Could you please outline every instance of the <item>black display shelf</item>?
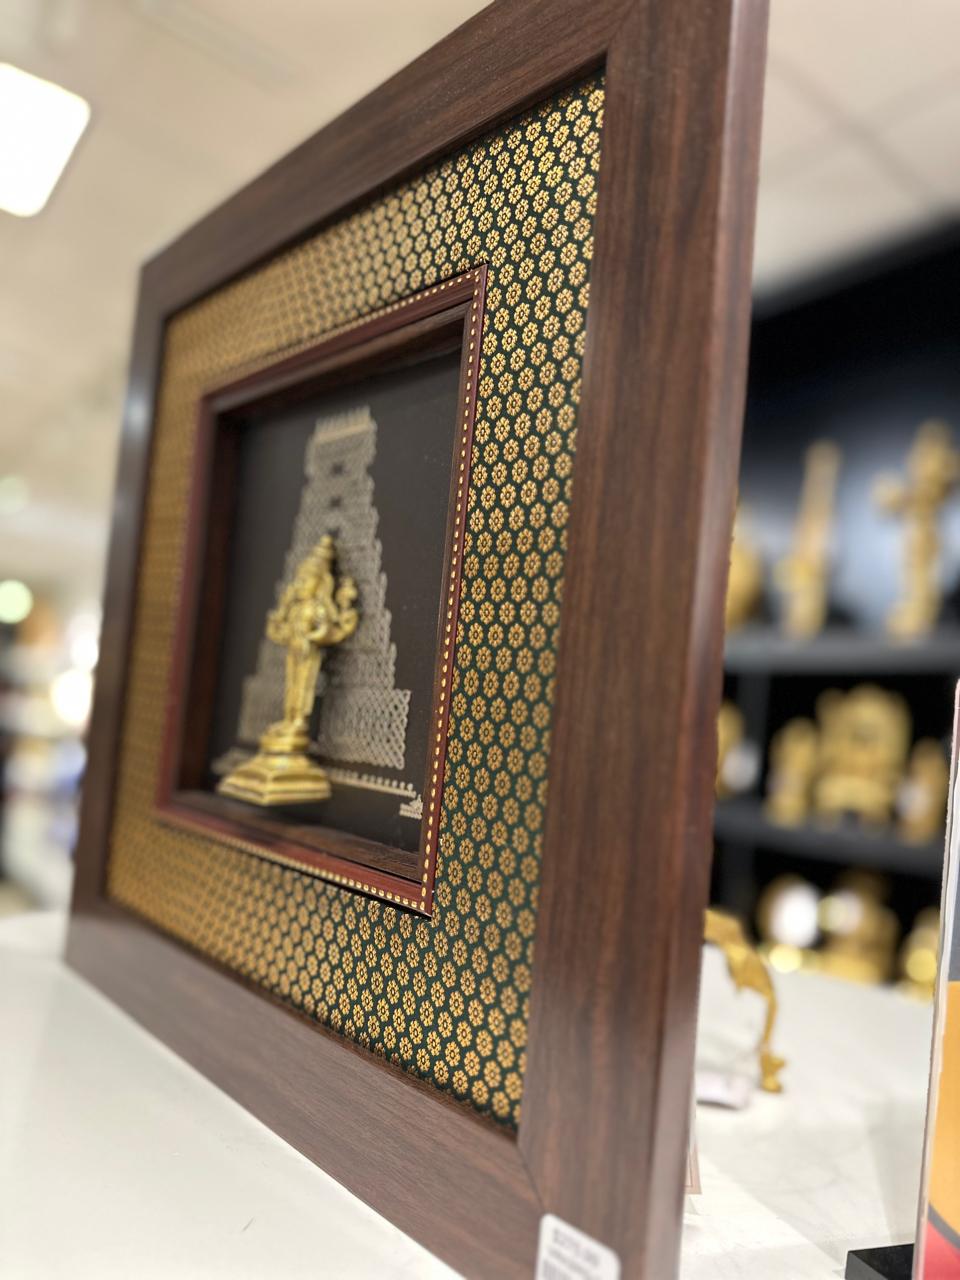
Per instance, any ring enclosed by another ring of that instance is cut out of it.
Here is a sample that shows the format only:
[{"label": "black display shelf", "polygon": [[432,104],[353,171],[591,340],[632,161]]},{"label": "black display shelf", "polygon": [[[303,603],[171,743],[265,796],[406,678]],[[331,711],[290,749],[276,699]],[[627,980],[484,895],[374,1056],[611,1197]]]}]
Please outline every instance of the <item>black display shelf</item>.
[{"label": "black display shelf", "polygon": [[828,629],[808,641],[795,640],[768,626],[751,626],[732,634],[726,641],[724,666],[727,673],[733,675],[765,674],[845,676],[960,675],[960,627],[942,628],[919,640],[898,641],[879,632],[873,633],[851,628]]},{"label": "black display shelf", "polygon": [[848,1253],[844,1280],[909,1280],[913,1274],[914,1244],[898,1245],[853,1251]]},{"label": "black display shelf", "polygon": [[716,840],[728,845],[764,848],[792,855],[849,866],[862,866],[940,880],[943,852],[943,840],[923,844],[908,844],[887,831],[871,832],[852,825],[834,827],[810,823],[795,827],[783,826],[770,822],[757,798],[740,798],[717,802],[714,828]]}]

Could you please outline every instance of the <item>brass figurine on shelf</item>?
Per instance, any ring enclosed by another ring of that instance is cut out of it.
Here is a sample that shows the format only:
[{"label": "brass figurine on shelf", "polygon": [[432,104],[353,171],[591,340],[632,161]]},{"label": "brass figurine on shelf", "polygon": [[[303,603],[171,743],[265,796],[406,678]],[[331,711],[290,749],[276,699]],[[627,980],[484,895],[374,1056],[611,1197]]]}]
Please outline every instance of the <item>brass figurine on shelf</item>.
[{"label": "brass figurine on shelf", "polygon": [[294,804],[326,800],[331,793],[330,781],[321,766],[309,756],[309,724],[317,694],[317,685],[325,650],[341,643],[355,633],[359,618],[355,603],[358,593],[352,577],[334,578],[335,544],[328,534],[320,540],[299,566],[292,582],[284,590],[277,606],[268,615],[265,634],[273,642],[286,648],[286,674],[283,718],[268,727],[261,737],[256,756],[227,773],[216,789],[222,794],[262,806]]},{"label": "brass figurine on shelf", "polygon": [[949,782],[949,770],[946,755],[940,742],[928,738],[919,740],[912,749],[906,774],[901,784],[898,801],[899,817],[899,834],[906,842],[921,844],[943,838]]},{"label": "brass figurine on shelf", "polygon": [[724,699],[719,710],[717,724],[717,769],[715,786],[717,797],[724,798],[733,793],[726,776],[731,755],[744,740],[745,726],[743,715],[732,702]]},{"label": "brass figurine on shelf", "polygon": [[845,872],[820,902],[819,919],[824,942],[816,955],[816,971],[849,981],[871,984],[886,982],[892,976],[900,927],[896,915],[885,903],[889,888],[887,880],[872,872],[858,869]]},{"label": "brass figurine on shelf", "polygon": [[738,629],[754,616],[762,594],[763,586],[763,566],[759,554],[744,536],[742,526],[742,512],[738,509],[731,548],[728,582],[725,609],[725,627],[728,632]]},{"label": "brass figurine on shelf", "polygon": [[717,722],[718,753],[715,786],[717,796],[723,800],[742,793],[755,786],[760,770],[760,752],[757,744],[746,736],[745,720],[739,709],[731,701],[725,700],[721,704]]},{"label": "brass figurine on shelf", "polygon": [[795,826],[802,824],[809,816],[819,757],[819,735],[813,722],[804,718],[796,718],[791,720],[773,736],[770,746],[770,758],[765,809],[770,820],[780,825]]},{"label": "brass figurine on shelf", "polygon": [[741,925],[735,918],[715,909],[708,909],[705,914],[704,939],[706,943],[718,946],[724,955],[730,975],[737,989],[749,988],[760,994],[766,1002],[766,1016],[758,1049],[761,1088],[768,1092],[782,1092],[780,1073],[787,1063],[772,1051],[772,1034],[778,1011],[776,994],[771,975],[764,961],[756,949],[747,941]]},{"label": "brass figurine on shelf", "polygon": [[863,870],[851,870],[841,875],[827,894],[793,874],[782,875],[765,887],[758,903],[757,920],[762,940],[760,950],[774,970],[815,972],[859,983],[876,984],[888,980],[893,970],[899,926],[896,916],[885,903],[889,887],[883,877]]},{"label": "brass figurine on shelf", "polygon": [[760,939],[759,950],[774,971],[789,972],[802,968],[806,955],[811,954],[820,934],[818,914],[822,894],[821,890],[794,872],[783,872],[767,883],[758,896],[755,913],[755,919]]},{"label": "brass figurine on shelf", "polygon": [[888,823],[892,816],[911,738],[911,720],[905,701],[898,695],[870,685],[861,685],[846,693],[828,689],[817,699],[817,717],[820,728],[820,753],[818,775],[813,792],[815,812],[821,817],[836,820],[848,813],[871,825]]},{"label": "brass figurine on shelf", "polygon": [[775,580],[784,596],[783,630],[797,638],[810,638],[822,629],[827,617],[829,582],[829,543],[837,479],[841,455],[837,446],[827,441],[817,441],[807,450],[802,490],[791,552],[775,566]]},{"label": "brass figurine on shelf", "polygon": [[902,992],[922,1000],[932,1000],[935,992],[939,953],[940,913],[938,907],[929,907],[920,911],[915,918],[911,929],[901,947],[898,959],[900,978],[898,986]]},{"label": "brass figurine on shelf", "polygon": [[890,476],[879,477],[875,489],[875,501],[885,511],[902,517],[904,522],[903,595],[888,615],[887,626],[890,632],[905,638],[917,637],[931,630],[938,620],[942,598],[939,519],[941,506],[960,483],[960,454],[953,446],[949,427],[941,421],[929,421],[921,426],[907,459],[907,479],[902,482]]}]

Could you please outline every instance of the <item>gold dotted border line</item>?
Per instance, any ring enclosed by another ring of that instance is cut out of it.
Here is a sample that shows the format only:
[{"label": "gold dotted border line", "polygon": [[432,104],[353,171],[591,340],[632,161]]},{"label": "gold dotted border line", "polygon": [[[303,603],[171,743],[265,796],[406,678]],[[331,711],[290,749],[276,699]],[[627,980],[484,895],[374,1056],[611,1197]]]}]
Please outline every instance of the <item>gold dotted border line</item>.
[{"label": "gold dotted border line", "polygon": [[469,471],[469,457],[471,414],[475,391],[473,379],[479,327],[479,302],[482,271],[472,272],[474,282],[469,329],[463,411],[461,423],[457,489],[455,502],[451,560],[441,658],[438,728],[434,744],[428,807],[425,811],[427,826],[424,844],[425,861],[422,875],[420,909],[424,909],[428,892],[432,861],[436,852],[441,764],[446,733],[448,728],[447,717],[450,695],[450,674],[454,617],[456,613],[456,593],[462,555],[465,494]]},{"label": "gold dotted border line", "polygon": [[[474,269],[449,279],[329,331],[324,337],[337,336],[381,316],[402,310],[427,297],[437,295],[470,279],[474,281],[469,329],[458,476],[451,560],[444,631],[438,720],[440,727],[434,746],[424,854],[425,858],[419,897],[409,897],[324,868],[317,868],[305,861],[283,855],[225,833],[218,833],[217,838],[220,843],[246,853],[397,905],[425,912],[430,882],[431,866],[435,857],[440,783],[440,765],[447,726],[446,720],[450,696],[450,672],[457,583],[462,557],[463,514],[469,471],[469,451],[471,407],[474,394],[474,365],[480,324],[479,307],[483,269]],[[263,368],[263,362],[257,362],[254,367]]]}]

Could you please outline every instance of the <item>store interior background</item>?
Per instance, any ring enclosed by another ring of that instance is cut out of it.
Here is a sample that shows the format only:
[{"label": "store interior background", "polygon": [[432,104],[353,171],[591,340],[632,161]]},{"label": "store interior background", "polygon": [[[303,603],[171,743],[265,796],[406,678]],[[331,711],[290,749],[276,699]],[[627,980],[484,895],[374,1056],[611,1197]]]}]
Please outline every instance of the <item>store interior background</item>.
[{"label": "store interior background", "polygon": [[[901,589],[903,523],[880,510],[873,490],[882,472],[904,476],[908,452],[923,421],[942,418],[960,440],[960,10],[952,0],[773,0],[754,279],[755,308],[738,529],[761,568],[763,586],[748,623],[728,638],[724,695],[743,716],[731,784],[718,804],[713,901],[740,915],[780,969],[819,968],[851,981],[900,982],[914,996],[930,992],[943,833],[906,839],[899,809],[872,828],[849,818],[829,826],[812,814],[788,825],[772,821],[766,804],[773,735],[795,716],[814,718],[819,695],[868,683],[906,699],[911,735],[949,745],[953,687],[960,670],[960,489],[942,505],[944,613],[935,633],[904,645],[885,636],[885,618]],[[0,0],[0,60],[57,83],[89,100],[92,118],[48,205],[33,218],[0,215],[0,697],[0,914],[68,903],[84,755],[83,738],[96,669],[100,598],[138,266],[181,230],[482,6],[462,0],[413,0],[405,6],[362,0],[349,6],[279,0]],[[831,619],[828,633],[802,644],[781,639],[773,568],[792,546],[808,445],[831,440],[840,450],[831,538]]]}]

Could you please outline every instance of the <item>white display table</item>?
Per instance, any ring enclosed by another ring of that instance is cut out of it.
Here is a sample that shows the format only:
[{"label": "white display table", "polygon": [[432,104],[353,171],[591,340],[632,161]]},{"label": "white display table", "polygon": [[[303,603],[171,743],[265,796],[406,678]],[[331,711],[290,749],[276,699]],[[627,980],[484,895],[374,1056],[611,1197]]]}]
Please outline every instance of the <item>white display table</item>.
[{"label": "white display table", "polygon": [[[683,1238],[682,1280],[819,1280],[843,1275],[847,1250],[910,1241],[914,1238],[933,1008],[887,989],[866,988],[805,973],[775,978],[782,1009],[774,1047],[788,1059],[783,1095],[757,1094],[748,1109],[739,1113],[700,1106],[696,1116],[703,1195],[689,1199]],[[718,952],[707,949],[702,984],[698,1066],[726,1063],[753,1037],[760,1020],[759,996],[733,995]]]},{"label": "white display table", "polygon": [[[322,1173],[65,967],[59,959],[64,924],[58,916],[33,914],[0,922],[0,1274],[11,1280],[80,1280],[208,1278],[451,1280],[451,1271]],[[840,1275],[847,1248],[906,1240],[912,1237],[931,1012],[887,991],[862,990],[803,975],[779,980],[783,1010],[777,1046],[790,1060],[784,1096],[759,1096],[745,1112],[699,1108],[698,1129],[703,1195],[691,1201],[684,1232],[683,1280],[811,1280]],[[760,1015],[754,996],[733,996],[717,953],[710,951],[705,966],[700,1060],[728,1066],[749,1039]]]},{"label": "white display table", "polygon": [[0,1275],[5,1280],[342,1280],[346,1279],[451,1280],[456,1274],[330,1179],[57,960],[63,924],[57,916],[16,917],[0,923]]}]

